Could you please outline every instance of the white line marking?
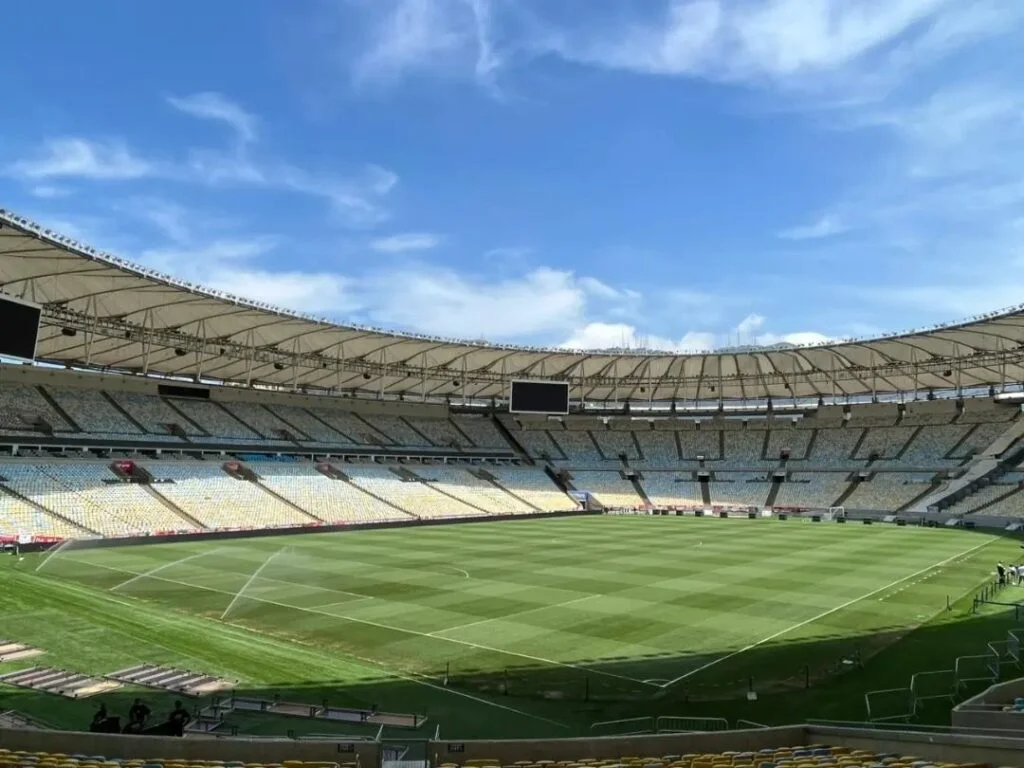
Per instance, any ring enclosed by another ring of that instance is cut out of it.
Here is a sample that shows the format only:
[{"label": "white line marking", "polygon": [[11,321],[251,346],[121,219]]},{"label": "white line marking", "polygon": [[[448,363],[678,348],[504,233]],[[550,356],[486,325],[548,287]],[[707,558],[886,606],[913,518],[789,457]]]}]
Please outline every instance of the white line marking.
[{"label": "white line marking", "polygon": [[[285,580],[269,577],[260,576],[260,580],[273,582],[287,585],[304,587],[304,588],[345,595],[365,600],[377,599],[372,596],[365,595],[348,591],[325,587],[319,585]],[[358,601],[349,601],[353,603]]]},{"label": "white line marking", "polygon": [[[315,608],[304,607],[253,596],[248,599],[271,605],[315,614],[380,628],[400,633],[440,640],[478,649],[504,654],[556,666],[573,669],[589,674],[617,679],[639,684],[650,685],[641,680],[597,669],[592,669],[522,653],[493,647],[454,638],[436,637],[423,632],[325,611]],[[213,587],[205,586],[159,576],[152,576],[151,578],[191,588],[231,595],[231,592]],[[124,573],[136,573],[130,570],[86,561],[75,561],[81,563]]]},{"label": "white line marking", "polygon": [[[386,667],[373,660],[349,654],[345,657],[348,662],[365,669],[371,669],[384,672],[395,677],[446,693],[466,698],[479,703],[518,714],[522,716],[555,725],[562,728],[569,728],[566,724],[531,713],[494,702],[457,690],[438,685],[415,673],[405,673]],[[225,621],[228,626],[277,640],[272,636],[247,626]],[[291,640],[302,645],[308,645],[299,641]],[[351,659],[357,660],[354,664]]]},{"label": "white line marking", "polygon": [[222,614],[220,619],[223,620],[242,596],[246,589],[258,578],[260,573],[279,555],[288,547],[284,547],[271,554],[266,559],[252,574],[242,587],[236,594]]},{"label": "white line marking", "polygon": [[565,607],[574,604],[587,600],[606,596],[602,594],[592,594],[560,603],[535,607],[512,613],[499,616],[482,619],[467,623],[428,633],[432,637],[438,637],[446,633],[487,623],[492,621],[503,620],[542,610]]},{"label": "white line marking", "polygon": [[132,583],[179,564],[193,560],[217,552],[220,548],[209,551],[191,555],[169,563],[166,563],[151,570],[141,574],[110,588],[109,591],[115,591]]},{"label": "white line marking", "polygon": [[466,579],[471,578],[468,572],[460,568],[448,565],[442,565],[438,567],[448,568],[455,571],[460,573]]},{"label": "white line marking", "polygon": [[355,604],[363,601],[364,600],[372,600],[372,597],[364,597],[358,599],[346,601],[340,601],[316,606],[317,609],[323,610],[337,606],[346,606]]},{"label": "white line marking", "polygon": [[738,650],[715,659],[658,687],[667,688],[690,677],[746,652],[788,633],[820,620],[830,615],[871,597],[884,592],[900,584],[944,565],[960,557],[964,557],[979,549],[992,543],[994,539],[977,545],[965,551],[903,577],[859,597],[853,599],[763,638]]},{"label": "white line marking", "polygon": [[[527,711],[517,709],[460,691],[440,686],[413,673],[405,673],[392,669],[372,660],[355,657],[360,662],[353,665],[376,671],[382,671],[387,674],[446,693],[471,700],[475,702],[520,715],[524,717],[548,723],[563,728],[569,728],[566,724],[537,715]],[[299,641],[285,641],[252,628],[230,622],[222,622],[227,626],[260,635],[270,641],[277,643],[286,643]],[[131,603],[103,594],[103,599],[130,607],[135,607],[138,603]],[[62,584],[63,587],[81,591],[91,594],[95,594],[94,590],[78,585]],[[127,571],[102,564],[77,561],[83,563],[123,573]],[[347,654],[346,660],[351,662],[352,656]],[[203,621],[203,617],[196,616],[196,620]],[[169,581],[158,576],[158,580]],[[161,647],[159,643],[153,643]]]}]

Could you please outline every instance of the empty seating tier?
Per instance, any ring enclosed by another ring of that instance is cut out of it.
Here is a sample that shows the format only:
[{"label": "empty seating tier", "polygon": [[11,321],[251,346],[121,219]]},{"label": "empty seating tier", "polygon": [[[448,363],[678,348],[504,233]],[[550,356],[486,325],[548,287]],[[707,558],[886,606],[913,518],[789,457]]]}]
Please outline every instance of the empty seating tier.
[{"label": "empty seating tier", "polygon": [[329,477],[318,471],[312,464],[305,462],[250,462],[249,467],[257,473],[266,486],[289,501],[327,523],[372,523],[408,519],[407,515],[343,480]]},{"label": "empty seating tier", "polygon": [[482,514],[480,510],[452,497],[448,496],[433,488],[431,483],[410,479],[404,479],[387,467],[347,465],[339,468],[348,476],[355,485],[419,517],[437,518],[479,516]]},{"label": "empty seating tier", "polygon": [[644,471],[641,484],[651,503],[656,507],[674,507],[703,508],[703,504],[699,482],[693,480],[689,476],[681,477],[676,472],[662,471]]},{"label": "empty seating tier", "polygon": [[488,468],[487,472],[502,486],[537,509],[546,512],[572,511],[578,507],[577,503],[557,487],[549,477],[539,468]]},{"label": "empty seating tier", "polygon": [[630,481],[621,477],[618,471],[572,471],[573,486],[578,490],[590,492],[606,508],[634,508],[642,506],[644,502],[638,494]]},{"label": "empty seating tier", "polygon": [[2,471],[8,486],[23,496],[86,529],[107,536],[143,535],[148,533],[195,530],[195,526],[163,504],[141,486],[119,480],[104,463],[65,462],[40,464],[18,463],[4,464]]},{"label": "empty seating tier", "polygon": [[253,482],[237,479],[226,474],[221,467],[203,462],[181,463],[162,462],[149,468],[156,479],[173,481],[153,486],[160,494],[206,527],[219,529],[284,527],[310,524],[312,519],[284,503]]}]

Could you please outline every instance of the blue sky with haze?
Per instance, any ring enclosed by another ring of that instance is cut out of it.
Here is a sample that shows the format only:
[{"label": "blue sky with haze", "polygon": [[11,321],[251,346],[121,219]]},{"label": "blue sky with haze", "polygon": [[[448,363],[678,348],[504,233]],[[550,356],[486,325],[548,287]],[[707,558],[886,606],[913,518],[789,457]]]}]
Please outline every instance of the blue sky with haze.
[{"label": "blue sky with haze", "polygon": [[996,0],[237,0],[142,3],[134,0],[37,0],[6,16],[0,59],[0,205],[90,244],[193,282],[333,319],[461,338],[587,348],[630,346],[699,350],[735,343],[807,342],[921,326],[1021,302],[1024,292],[1024,3]]}]

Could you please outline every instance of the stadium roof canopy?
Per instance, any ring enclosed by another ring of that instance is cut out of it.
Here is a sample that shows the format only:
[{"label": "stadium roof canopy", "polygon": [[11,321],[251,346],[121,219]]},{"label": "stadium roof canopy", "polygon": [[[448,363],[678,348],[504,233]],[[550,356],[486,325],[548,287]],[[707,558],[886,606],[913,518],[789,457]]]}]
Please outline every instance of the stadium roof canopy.
[{"label": "stadium roof canopy", "polygon": [[43,305],[43,323],[38,350],[39,359],[70,365],[255,385],[347,391],[368,396],[489,399],[506,397],[510,379],[568,379],[574,401],[695,401],[859,397],[901,392],[962,390],[1024,382],[1024,305],[957,323],[868,339],[850,339],[822,345],[691,353],[644,351],[595,352],[521,347],[454,340],[345,325],[293,313],[187,283],[142,268],[39,228],[24,218],[0,211],[0,291]]}]

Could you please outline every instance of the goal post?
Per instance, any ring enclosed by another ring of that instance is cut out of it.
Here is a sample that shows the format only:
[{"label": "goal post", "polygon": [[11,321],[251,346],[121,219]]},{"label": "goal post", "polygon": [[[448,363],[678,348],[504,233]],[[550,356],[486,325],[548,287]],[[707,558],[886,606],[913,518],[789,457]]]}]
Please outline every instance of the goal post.
[{"label": "goal post", "polygon": [[822,515],[822,520],[833,521],[837,519],[845,517],[845,508],[842,506],[835,506],[833,507],[829,507],[827,511]]}]

